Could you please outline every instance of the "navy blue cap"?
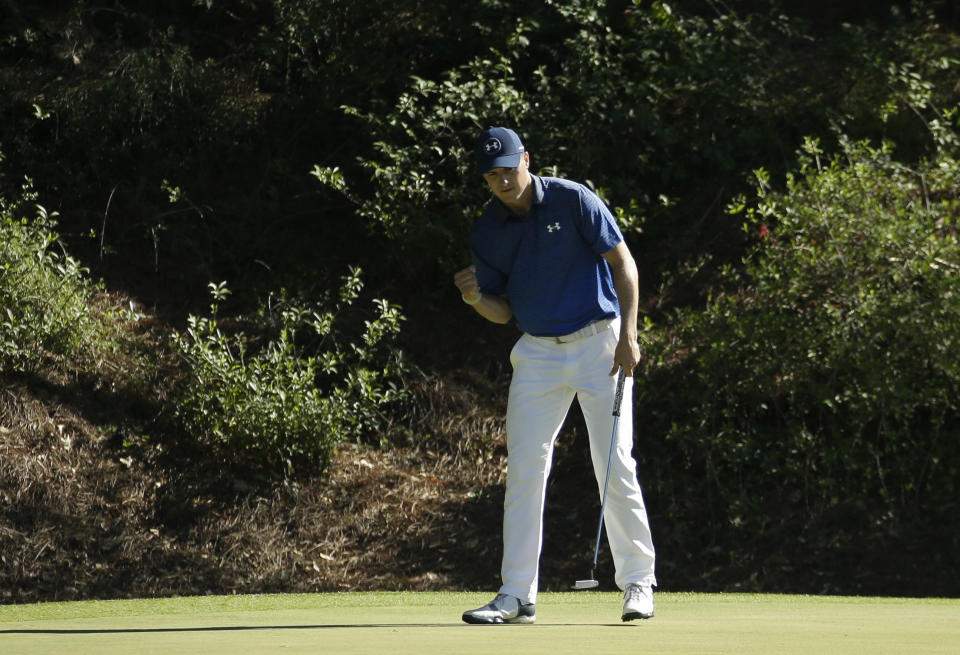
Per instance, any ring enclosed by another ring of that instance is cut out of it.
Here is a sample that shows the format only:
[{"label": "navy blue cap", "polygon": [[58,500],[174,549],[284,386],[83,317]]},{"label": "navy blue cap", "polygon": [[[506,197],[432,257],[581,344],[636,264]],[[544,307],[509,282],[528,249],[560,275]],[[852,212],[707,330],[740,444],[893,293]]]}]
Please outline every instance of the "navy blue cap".
[{"label": "navy blue cap", "polygon": [[511,129],[500,127],[490,127],[480,134],[476,141],[475,148],[477,163],[477,171],[481,176],[495,167],[514,168],[518,166],[522,158],[525,148],[518,135]]}]

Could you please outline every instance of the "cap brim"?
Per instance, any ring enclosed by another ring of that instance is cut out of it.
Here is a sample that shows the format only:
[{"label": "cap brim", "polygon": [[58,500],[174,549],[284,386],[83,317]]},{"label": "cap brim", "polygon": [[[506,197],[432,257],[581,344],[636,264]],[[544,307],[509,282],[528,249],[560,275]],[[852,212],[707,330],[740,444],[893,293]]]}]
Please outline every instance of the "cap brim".
[{"label": "cap brim", "polygon": [[523,156],[522,152],[513,154],[497,157],[478,163],[478,173],[482,175],[495,168],[516,168],[519,164]]}]

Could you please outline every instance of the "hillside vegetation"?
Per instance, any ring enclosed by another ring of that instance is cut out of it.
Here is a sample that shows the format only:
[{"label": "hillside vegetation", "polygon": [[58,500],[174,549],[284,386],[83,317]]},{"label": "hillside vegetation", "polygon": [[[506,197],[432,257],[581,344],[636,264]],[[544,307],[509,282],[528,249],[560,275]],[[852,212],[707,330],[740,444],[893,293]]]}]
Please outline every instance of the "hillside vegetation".
[{"label": "hillside vegetation", "polygon": [[[960,11],[946,0],[858,3],[581,0],[518,2],[183,0],[149,8],[121,1],[0,4],[0,602],[209,593],[359,589],[494,589],[500,564],[499,519],[505,461],[502,419],[515,328],[489,325],[460,303],[451,275],[468,262],[467,232],[488,194],[472,171],[471,139],[487,124],[511,124],[524,136],[536,171],[585,181],[610,205],[642,270],[644,361],[637,372],[635,449],[659,553],[658,576],[664,589],[956,596],[960,590],[960,247],[957,224],[960,181]],[[542,580],[547,589],[566,588],[588,566],[598,506],[576,407],[558,447],[551,485]],[[610,561],[602,557],[599,578],[612,579]]]}]

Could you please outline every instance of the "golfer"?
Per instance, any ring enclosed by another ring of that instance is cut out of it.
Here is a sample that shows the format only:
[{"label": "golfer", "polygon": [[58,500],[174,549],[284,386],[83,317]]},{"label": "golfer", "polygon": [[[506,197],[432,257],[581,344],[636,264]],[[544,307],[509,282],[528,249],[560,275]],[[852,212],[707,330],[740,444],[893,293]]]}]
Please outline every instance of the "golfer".
[{"label": "golfer", "polygon": [[654,547],[632,452],[632,371],[641,358],[637,338],[638,270],[613,216],[599,198],[582,184],[530,174],[530,156],[517,134],[509,128],[491,127],[478,136],[475,148],[477,169],[494,195],[471,230],[470,242],[473,264],[453,277],[464,301],[486,319],[503,325],[514,319],[523,333],[509,354],[513,370],[506,417],[508,460],[503,525],[502,587],[489,605],[463,613],[465,623],[534,623],[546,490],[555,441],[574,397],[578,398],[588,429],[593,467],[599,490],[603,488],[614,423],[612,412],[619,370],[626,372],[626,382],[610,475],[604,521],[615,566],[615,582],[625,592],[622,621],[653,617]]}]

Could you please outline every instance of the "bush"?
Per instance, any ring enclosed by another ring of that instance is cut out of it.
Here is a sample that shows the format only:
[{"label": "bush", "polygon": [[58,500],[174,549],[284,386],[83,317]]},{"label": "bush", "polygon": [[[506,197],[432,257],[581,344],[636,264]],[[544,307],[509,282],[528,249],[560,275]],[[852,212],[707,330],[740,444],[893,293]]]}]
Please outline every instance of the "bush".
[{"label": "bush", "polygon": [[283,298],[271,301],[254,324],[273,326],[273,333],[258,340],[238,329],[225,333],[217,317],[219,304],[230,292],[223,283],[210,285],[213,298],[210,317],[190,316],[187,332],[177,344],[190,372],[177,391],[174,412],[182,427],[195,438],[219,445],[230,462],[253,469],[264,475],[290,477],[296,472],[323,470],[337,444],[345,440],[367,438],[383,426],[382,408],[405,395],[393,382],[404,369],[402,354],[391,347],[391,340],[399,331],[403,318],[398,308],[383,300],[374,300],[378,316],[363,323],[363,329],[348,332],[359,336],[353,341],[346,340],[341,325],[350,318],[346,312],[362,290],[359,269],[354,269],[344,279],[337,298],[329,300],[333,308],[326,310]]},{"label": "bush", "polygon": [[655,474],[669,497],[696,498],[698,507],[684,510],[714,516],[710,528],[742,544],[742,532],[783,545],[795,539],[812,548],[843,548],[882,534],[920,541],[956,523],[960,493],[960,457],[954,445],[960,434],[960,245],[957,215],[960,168],[952,138],[943,131],[937,158],[912,168],[895,161],[891,144],[876,147],[840,138],[840,153],[827,159],[814,140],[805,144],[798,173],[788,176],[784,191],[774,191],[762,170],[755,198],[734,203],[729,213],[742,217],[751,246],[741,268],[728,267],[704,309],[678,311],[668,330],[651,332],[647,375],[653,379],[638,402],[649,409],[650,428],[667,439],[657,469],[674,471],[690,488],[669,490],[671,477]]},{"label": "bush", "polygon": [[[510,58],[492,52],[490,57],[480,57],[446,74],[440,83],[415,77],[408,91],[401,95],[396,106],[383,117],[346,106],[344,110],[364,121],[375,136],[376,158],[359,157],[359,165],[368,175],[373,185],[368,192],[358,191],[365,186],[348,179],[338,167],[314,166],[313,175],[324,184],[344,194],[352,203],[373,234],[392,245],[384,252],[392,269],[419,276],[429,276],[436,262],[450,270],[465,261],[468,235],[474,212],[484,198],[479,177],[475,175],[472,148],[473,139],[486,124],[515,124],[523,122],[528,104],[516,85]],[[465,189],[465,180],[477,181]]]},{"label": "bush", "polygon": [[532,154],[534,170],[550,175],[567,175],[591,185],[608,202],[629,239],[644,231],[657,243],[654,260],[699,241],[737,230],[716,209],[742,185],[742,171],[787,161],[783,154],[794,148],[793,131],[799,127],[826,129],[822,110],[805,97],[822,93],[802,66],[814,40],[803,25],[780,14],[741,16],[730,10],[706,17],[659,2],[626,7],[620,3],[579,1],[545,3],[522,16],[504,18],[505,28],[491,36],[489,50],[431,79],[415,76],[391,108],[374,112],[345,108],[372,136],[375,152],[360,154],[357,167],[318,166],[313,172],[321,181],[347,195],[373,232],[391,237],[391,255],[413,274],[432,278],[436,265],[450,271],[465,260],[467,235],[476,210],[488,196],[473,171],[472,140],[481,129],[492,124],[508,124],[519,130]]},{"label": "bush", "polygon": [[951,43],[939,44],[934,17],[917,6],[914,11],[875,10],[887,16],[888,25],[814,26],[768,1],[737,9],[721,3],[630,3],[570,0],[542,3],[516,16],[505,10],[501,28],[489,34],[487,49],[440,73],[411,77],[405,91],[383,109],[344,108],[373,143],[373,151],[360,150],[355,163],[321,164],[313,172],[321,181],[348,196],[374,235],[389,235],[391,266],[402,264],[407,275],[428,279],[463,264],[468,231],[478,207],[489,196],[472,171],[471,141],[484,126],[497,123],[515,126],[527,142],[534,171],[569,176],[593,186],[611,208],[653,282],[691,248],[720,250],[738,236],[738,223],[722,211],[723,206],[746,187],[743,172],[764,166],[778,174],[795,166],[793,153],[803,134],[827,135],[832,121],[844,121],[861,134],[881,133],[899,138],[920,133],[903,98],[917,98],[916,78],[942,82],[932,100],[948,106]]},{"label": "bush", "polygon": [[[34,370],[43,364],[63,358],[82,357],[97,341],[99,323],[87,303],[97,288],[86,277],[86,269],[61,249],[56,227],[56,213],[51,213],[35,202],[37,198],[28,181],[22,197],[12,202],[0,197],[0,365],[6,370],[22,372]],[[30,218],[26,217],[31,208],[36,213]]]}]

